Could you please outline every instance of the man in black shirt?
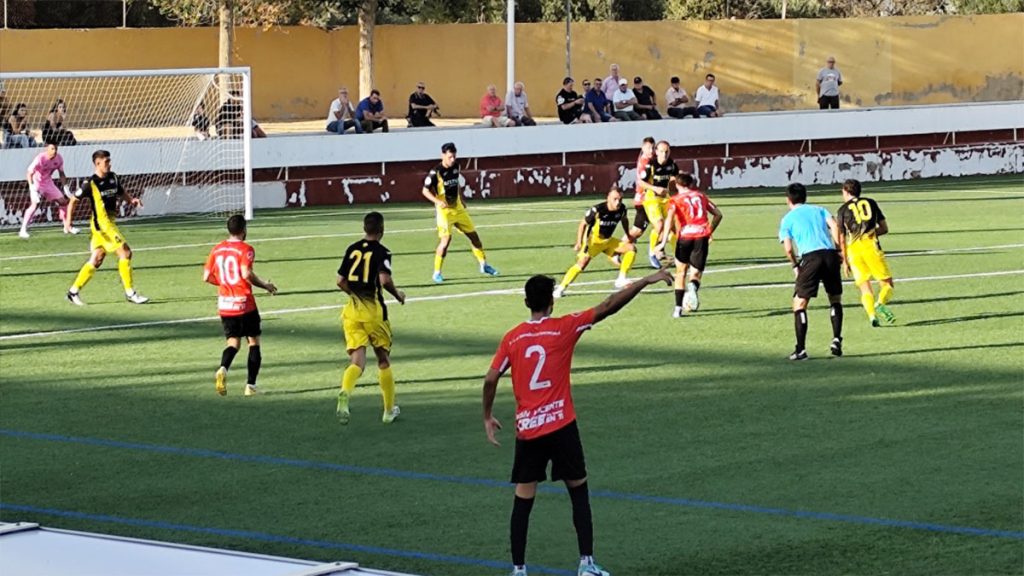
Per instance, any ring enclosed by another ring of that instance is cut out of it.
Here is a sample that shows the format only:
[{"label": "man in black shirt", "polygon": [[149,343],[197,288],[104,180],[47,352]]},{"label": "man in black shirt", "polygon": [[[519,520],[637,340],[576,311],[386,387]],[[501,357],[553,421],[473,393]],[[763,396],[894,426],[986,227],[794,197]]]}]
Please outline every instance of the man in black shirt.
[{"label": "man in black shirt", "polygon": [[431,127],[435,126],[430,119],[434,115],[440,115],[439,109],[435,102],[430,95],[425,92],[425,83],[419,82],[416,87],[416,91],[410,95],[407,119],[410,127]]},{"label": "man in black shirt", "polygon": [[563,124],[587,123],[591,123],[592,119],[589,114],[583,114],[585,100],[581,97],[573,90],[574,81],[570,76],[563,79],[563,87],[556,96],[556,104],[559,118]]},{"label": "man in black shirt", "polygon": [[637,101],[635,108],[639,114],[643,115],[647,120],[658,120],[663,119],[657,109],[656,96],[655,92],[648,86],[644,85],[641,77],[638,76],[634,78],[634,86],[633,90]]}]

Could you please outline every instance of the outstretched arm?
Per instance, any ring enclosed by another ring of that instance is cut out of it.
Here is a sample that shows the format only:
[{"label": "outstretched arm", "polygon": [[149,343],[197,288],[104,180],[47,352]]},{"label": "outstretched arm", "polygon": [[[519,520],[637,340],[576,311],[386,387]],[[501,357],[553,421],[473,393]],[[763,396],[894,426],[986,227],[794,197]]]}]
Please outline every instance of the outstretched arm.
[{"label": "outstretched arm", "polygon": [[594,308],[595,314],[594,323],[599,322],[608,317],[616,313],[620,310],[640,293],[645,288],[650,285],[660,282],[665,282],[671,284],[673,277],[668,268],[663,268],[631,284],[620,291],[613,294]]}]

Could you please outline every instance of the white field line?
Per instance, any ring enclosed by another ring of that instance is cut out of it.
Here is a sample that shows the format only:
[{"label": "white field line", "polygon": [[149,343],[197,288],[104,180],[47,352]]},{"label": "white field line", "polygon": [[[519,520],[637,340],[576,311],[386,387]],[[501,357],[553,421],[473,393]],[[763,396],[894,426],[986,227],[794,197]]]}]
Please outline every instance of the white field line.
[{"label": "white field line", "polygon": [[[218,315],[192,318],[119,324],[62,330],[15,334],[0,336],[1,341],[53,336],[175,324],[203,322],[217,320]],[[406,303],[451,300],[471,297],[509,295],[521,294],[522,287],[415,297],[406,298]],[[899,278],[898,282],[927,281],[1022,274],[1024,270],[1012,270],[992,272],[910,278]],[[1024,247],[1024,244],[934,250],[923,253],[895,253],[887,256],[894,257],[926,254],[930,255],[1013,247]],[[340,304],[266,311],[261,311],[261,316],[277,316],[336,309],[342,308]],[[708,270],[704,274],[735,272],[788,266],[787,262]],[[752,289],[793,286],[791,282],[780,282],[767,284],[743,286],[726,286],[721,288]],[[615,281],[609,279],[574,283],[574,287],[601,285]],[[612,290],[584,290],[572,289],[569,294],[608,293]],[[392,299],[387,304],[397,304]]]}]

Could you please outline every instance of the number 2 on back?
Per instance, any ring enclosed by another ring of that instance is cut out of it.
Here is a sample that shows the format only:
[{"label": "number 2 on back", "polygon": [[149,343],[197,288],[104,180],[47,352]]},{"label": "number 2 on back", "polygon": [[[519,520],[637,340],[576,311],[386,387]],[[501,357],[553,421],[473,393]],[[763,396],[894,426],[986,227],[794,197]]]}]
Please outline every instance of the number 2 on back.
[{"label": "number 2 on back", "polygon": [[[364,252],[352,251],[353,261],[348,278],[349,281],[360,281],[363,283],[368,283],[369,279],[370,267],[372,252],[368,251]],[[360,261],[363,263],[362,277],[360,278],[357,274],[357,268],[359,267]]]},{"label": "number 2 on back", "polygon": [[525,352],[525,357],[528,358],[535,355],[539,357],[529,385],[530,390],[537,390],[549,388],[552,384],[550,380],[539,380],[544,365],[546,360],[546,351],[541,345],[532,345],[527,348]]}]

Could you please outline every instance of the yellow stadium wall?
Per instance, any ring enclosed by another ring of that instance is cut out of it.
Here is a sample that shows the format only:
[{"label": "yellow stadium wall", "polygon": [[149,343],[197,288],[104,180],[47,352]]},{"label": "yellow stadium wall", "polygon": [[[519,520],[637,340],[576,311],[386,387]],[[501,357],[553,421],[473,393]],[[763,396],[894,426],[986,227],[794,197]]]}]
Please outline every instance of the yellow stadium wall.
[{"label": "yellow stadium wall", "polygon": [[[851,107],[1024,99],[1024,13],[991,16],[821,20],[610,22],[573,24],[572,69],[575,78],[606,76],[610,63],[618,63],[626,77],[641,75],[662,100],[670,76],[679,75],[691,97],[707,71],[717,75],[726,112],[799,109],[815,107],[814,80],[827,55],[834,55],[844,76],[843,97]],[[505,73],[505,25],[467,25],[379,26],[375,37],[376,79],[391,117],[404,117],[407,98],[417,81],[424,81],[447,117],[475,117],[486,84],[495,83],[503,93]],[[329,32],[312,28],[238,29],[235,63],[253,67],[254,113],[261,120],[312,119],[323,117],[340,84],[355,93],[358,85],[358,32],[353,26]],[[0,71],[125,69],[216,66],[217,29],[0,30]],[[565,73],[564,24],[523,24],[517,27],[517,79],[525,81],[535,115],[554,116],[553,98]]]}]

